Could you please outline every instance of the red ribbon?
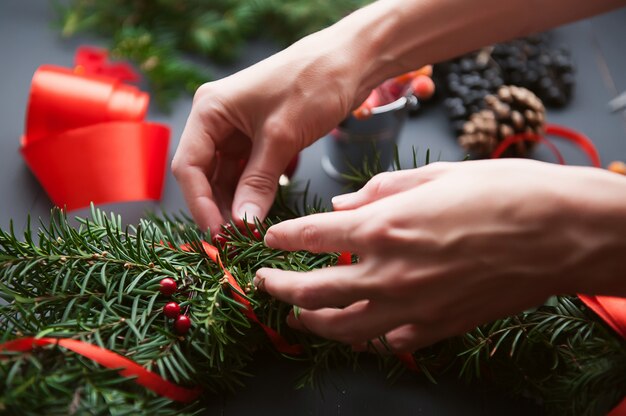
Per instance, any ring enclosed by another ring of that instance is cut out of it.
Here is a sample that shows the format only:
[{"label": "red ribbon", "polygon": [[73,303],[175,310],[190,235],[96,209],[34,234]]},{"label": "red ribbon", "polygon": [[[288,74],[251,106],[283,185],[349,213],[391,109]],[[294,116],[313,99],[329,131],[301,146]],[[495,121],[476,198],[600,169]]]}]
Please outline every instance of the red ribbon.
[{"label": "red ribbon", "polygon": [[[597,167],[601,167],[599,154],[592,140],[580,133],[562,126],[553,124],[548,124],[545,129],[546,134],[564,139],[571,142],[580,148],[589,158],[593,166]],[[498,158],[513,144],[523,141],[533,141],[540,142],[548,146],[555,156],[560,164],[564,165],[565,161],[558,149],[555,145],[544,137],[539,135],[533,134],[522,133],[505,138],[496,148],[491,155],[491,158]]]},{"label": "red ribbon", "polygon": [[[244,292],[234,277],[229,270],[225,268],[220,258],[218,249],[214,246],[204,241],[203,240],[202,245],[203,252],[220,267],[226,277],[229,284],[235,290],[231,290],[234,300],[243,305],[243,312],[246,317],[260,326],[267,335],[271,342],[278,351],[285,354],[296,355],[300,354],[304,351],[302,345],[296,344],[291,344],[275,330],[261,322],[254,312],[251,303],[243,296]],[[180,247],[184,251],[192,251],[192,246],[189,244],[185,244]]]},{"label": "red ribbon", "polygon": [[[78,66],[76,70],[46,65],[40,67],[33,76],[26,125],[26,133],[21,140],[21,152],[27,164],[55,204],[70,210],[101,203],[141,200],[159,200],[162,193],[170,132],[168,126],[143,121],[147,111],[149,96],[135,87],[122,83],[120,78],[129,79],[128,74],[118,74],[118,79],[109,75],[121,71],[112,69],[101,62],[98,70],[95,65]],[[76,60],[85,63],[85,57],[79,52]]]},{"label": "red ribbon", "polygon": [[[613,329],[626,340],[626,298],[622,298],[602,296],[579,295],[577,296],[592,310],[598,315]],[[611,411],[608,416],[626,416],[626,397],[624,397],[618,406]]]},{"label": "red ribbon", "polygon": [[124,81],[133,82],[138,82],[140,78],[139,74],[135,71],[131,65],[125,62],[119,62],[111,63],[108,59],[108,50],[100,48],[86,46],[82,46],[77,49],[74,63],[78,72],[84,71],[90,74],[104,75]]},{"label": "red ribbon", "polygon": [[119,374],[125,377],[137,377],[133,380],[138,384],[154,392],[159,395],[175,401],[187,403],[196,400],[202,392],[200,388],[189,389],[178,386],[166,380],[131,360],[111,351],[82,341],[71,339],[39,338],[27,337],[0,344],[0,353],[4,351],[17,352],[29,351],[35,348],[50,345],[58,345],[90,359],[106,368],[115,369],[120,369]]}]

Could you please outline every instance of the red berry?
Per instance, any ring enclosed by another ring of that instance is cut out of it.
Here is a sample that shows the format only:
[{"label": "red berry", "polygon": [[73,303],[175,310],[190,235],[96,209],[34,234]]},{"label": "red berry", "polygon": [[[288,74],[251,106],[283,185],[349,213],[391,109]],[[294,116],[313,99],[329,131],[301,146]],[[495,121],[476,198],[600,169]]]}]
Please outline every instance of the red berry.
[{"label": "red berry", "polygon": [[181,309],[179,304],[175,302],[169,302],[164,306],[163,311],[164,315],[168,318],[173,319],[177,318],[180,314]]},{"label": "red berry", "polygon": [[165,278],[160,281],[160,292],[164,295],[169,296],[175,293],[177,289],[177,285],[175,281],[173,279],[169,278]]},{"label": "red berry", "polygon": [[191,321],[189,317],[185,315],[179,315],[174,323],[174,328],[178,334],[183,335],[184,335],[188,332],[191,327]]}]

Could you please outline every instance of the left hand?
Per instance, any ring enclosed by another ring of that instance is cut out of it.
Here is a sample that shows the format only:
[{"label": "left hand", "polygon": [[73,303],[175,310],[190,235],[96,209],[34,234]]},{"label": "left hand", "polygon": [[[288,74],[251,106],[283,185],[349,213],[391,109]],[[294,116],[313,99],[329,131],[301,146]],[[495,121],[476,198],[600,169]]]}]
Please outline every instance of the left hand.
[{"label": "left hand", "polygon": [[288,250],[307,250],[312,252],[349,251],[360,256],[357,264],[324,268],[306,272],[260,269],[255,280],[257,287],[284,301],[302,307],[299,317],[289,316],[289,325],[363,349],[367,342],[384,335],[393,352],[413,351],[447,337],[460,334],[480,324],[512,314],[541,303],[552,294],[608,291],[608,276],[614,279],[621,267],[614,254],[625,249],[621,230],[616,230],[616,224],[625,222],[611,214],[624,211],[610,195],[623,194],[625,178],[594,168],[566,167],[526,160],[492,160],[460,163],[436,163],[422,168],[377,175],[361,191],[333,199],[335,212],[317,214],[283,222],[270,228],[265,237],[267,246]]}]

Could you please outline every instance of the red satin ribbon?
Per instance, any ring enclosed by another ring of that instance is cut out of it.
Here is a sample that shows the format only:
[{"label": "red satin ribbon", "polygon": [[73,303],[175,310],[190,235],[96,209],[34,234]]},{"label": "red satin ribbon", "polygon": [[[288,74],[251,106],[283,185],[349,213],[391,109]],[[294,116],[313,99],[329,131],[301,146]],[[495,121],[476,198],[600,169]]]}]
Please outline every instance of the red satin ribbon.
[{"label": "red satin ribbon", "polygon": [[[550,124],[545,127],[546,134],[564,139],[571,142],[580,148],[589,158],[593,166],[597,167],[601,167],[599,154],[592,140],[580,133],[562,126],[553,124]],[[513,144],[523,141],[534,141],[543,143],[550,149],[557,159],[559,163],[564,165],[565,161],[558,149],[555,145],[544,137],[539,135],[523,133],[507,137],[498,145],[491,155],[491,158],[498,158]]]},{"label": "red satin ribbon", "polygon": [[125,377],[137,377],[133,380],[138,384],[154,392],[159,395],[175,401],[188,403],[197,399],[201,392],[200,388],[189,389],[178,386],[166,380],[131,360],[111,351],[82,341],[71,339],[41,338],[27,337],[0,344],[0,356],[2,351],[18,352],[29,351],[35,348],[50,345],[58,345],[83,356],[107,368],[114,369],[120,369],[119,374]]},{"label": "red satin ribbon", "polygon": [[55,204],[70,210],[87,206],[92,202],[96,204],[140,200],[159,200],[162,193],[170,132],[168,126],[143,121],[147,111],[149,99],[148,95],[114,77],[89,73],[90,67],[77,67],[76,72],[66,68],[43,65],[34,73],[31,88],[25,134],[21,140],[21,152],[27,164]]},{"label": "red satin ribbon", "polygon": [[577,296],[592,310],[598,315],[612,328],[621,336],[626,340],[626,298],[622,298],[603,296],[590,296],[581,294]]},{"label": "red satin ribbon", "polygon": [[[204,241],[203,240],[202,245],[203,252],[220,267],[226,277],[229,284],[235,290],[231,290],[233,299],[244,306],[243,312],[246,317],[260,326],[267,335],[271,342],[278,351],[285,354],[296,355],[300,354],[304,351],[302,345],[296,344],[291,344],[276,331],[259,320],[254,311],[251,304],[243,295],[244,292],[234,277],[229,270],[225,268],[220,258],[218,249],[214,246]],[[183,244],[180,249],[188,252],[193,250],[192,246],[188,244]]]},{"label": "red satin ribbon", "polygon": [[[577,296],[592,310],[598,315],[612,328],[621,336],[626,340],[626,298],[622,298],[602,296],[579,295]],[[611,411],[608,416],[626,416],[626,397],[624,397],[618,406]]]},{"label": "red satin ribbon", "polygon": [[104,49],[86,46],[80,46],[77,50],[74,63],[79,72],[83,70],[87,73],[109,76],[123,81],[136,82],[140,80],[139,74],[135,71],[131,65],[125,62],[119,62],[111,63],[108,59],[108,50]]}]

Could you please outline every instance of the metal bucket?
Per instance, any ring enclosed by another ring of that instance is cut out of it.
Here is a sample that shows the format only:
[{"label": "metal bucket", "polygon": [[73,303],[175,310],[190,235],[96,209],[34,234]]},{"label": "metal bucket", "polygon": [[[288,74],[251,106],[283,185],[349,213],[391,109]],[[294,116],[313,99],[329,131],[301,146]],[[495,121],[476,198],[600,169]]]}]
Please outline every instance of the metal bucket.
[{"label": "metal bucket", "polygon": [[373,108],[371,116],[366,119],[357,119],[351,115],[347,118],[326,137],[326,153],[322,158],[322,168],[332,178],[340,181],[344,180],[343,174],[350,174],[355,171],[361,171],[365,168],[372,170],[386,170],[390,167],[394,157],[394,151],[401,131],[410,109],[417,106],[417,100],[412,96],[400,98],[393,102],[382,106]]}]

